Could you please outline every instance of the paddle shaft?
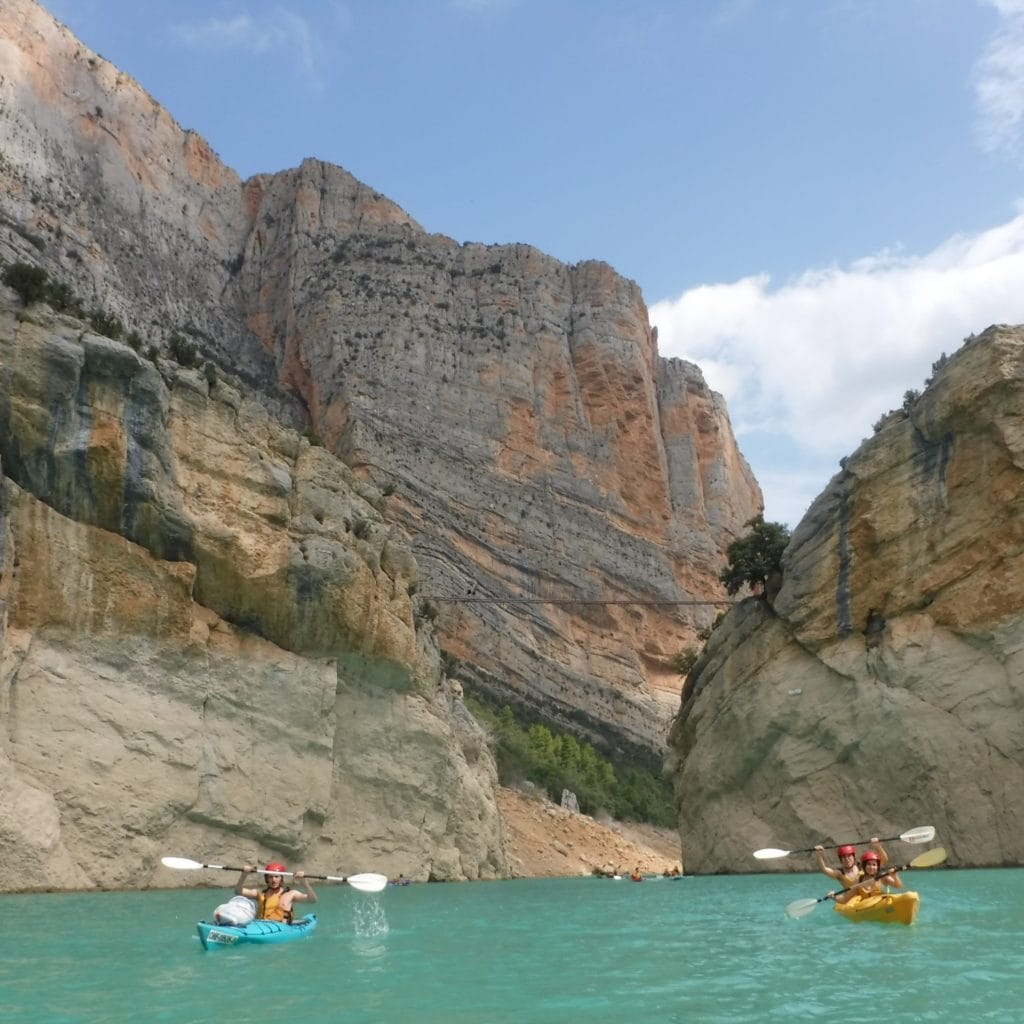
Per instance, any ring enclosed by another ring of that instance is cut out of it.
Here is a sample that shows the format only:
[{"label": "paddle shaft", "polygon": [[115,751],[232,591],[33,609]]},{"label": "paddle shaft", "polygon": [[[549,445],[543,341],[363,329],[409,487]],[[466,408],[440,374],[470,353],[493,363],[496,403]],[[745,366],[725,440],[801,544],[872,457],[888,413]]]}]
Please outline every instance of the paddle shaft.
[{"label": "paddle shaft", "polygon": [[[284,877],[294,877],[295,872],[281,871],[268,871],[265,869],[243,867],[226,865],[208,864],[203,863],[198,866],[202,868],[218,870],[243,872],[247,874],[254,873],[265,875],[274,874],[280,875]],[[327,876],[307,875],[303,876],[318,880],[322,879],[326,880]]]},{"label": "paddle shaft", "polygon": [[[207,869],[233,871],[247,874],[254,873],[265,875],[278,874],[299,879],[297,873],[284,871],[278,872],[264,869],[215,864],[206,864],[186,858],[167,856],[161,858],[162,865],[177,870],[192,870]],[[364,892],[379,892],[387,886],[388,881],[385,875],[374,873],[359,873],[346,876],[336,876],[302,873],[303,878],[345,883],[351,887]]]},{"label": "paddle shaft", "polygon": [[[909,863],[903,865],[886,868],[884,871],[880,869],[879,873],[871,880],[880,881],[889,875],[914,868],[914,865]],[[833,899],[842,892],[853,892],[860,887],[866,884],[869,880],[866,878],[847,889],[840,891],[833,891],[818,899],[814,902],[819,903],[829,899]]]},{"label": "paddle shaft", "polygon": [[[868,839],[854,842],[839,843],[832,845],[826,845],[821,847],[822,850],[834,850],[846,845],[855,846],[862,846],[873,841]],[[903,840],[903,836],[900,835],[892,837],[884,837],[877,840],[879,843],[886,842],[897,842]],[[789,851],[789,854],[817,852],[818,847],[813,847]]]},{"label": "paddle shaft", "polygon": [[[852,843],[840,843],[832,845],[823,846],[822,850],[831,850],[838,849],[839,847],[848,845],[853,846],[864,845],[871,842],[869,838],[868,840],[862,840]],[[880,838],[877,842],[896,842],[901,840],[900,836]],[[818,847],[813,847],[799,850],[791,851],[794,853],[817,852]]]},{"label": "paddle shaft", "polygon": [[[347,882],[349,880],[348,876],[333,876],[304,873],[302,878],[323,881]],[[286,877],[296,877],[296,872],[280,871],[268,871],[265,869],[254,868],[251,873],[255,873],[265,875],[276,874]],[[217,865],[203,865],[203,867],[210,868],[215,868],[223,870],[245,872],[245,868]]]},{"label": "paddle shaft", "polygon": [[[934,838],[935,830],[933,826],[921,826],[902,833],[898,836],[879,839],[878,842],[893,842],[898,841],[915,845],[928,842]],[[754,851],[753,856],[757,859],[773,859],[790,856],[794,853],[802,853],[817,852],[819,847],[812,847],[793,851],[774,848],[765,848]],[[838,848],[845,845],[861,845],[872,840],[862,840],[857,843],[845,843],[828,846],[820,846],[821,850]]]},{"label": "paddle shaft", "polygon": [[929,851],[933,854],[939,852],[943,853],[941,858],[929,858],[929,853],[923,854],[918,858],[914,858],[921,863],[912,862],[897,866],[885,867],[880,866],[877,874],[872,878],[868,876],[845,891],[852,892],[874,880],[881,881],[889,875],[916,868],[924,868],[931,867],[945,860],[945,854],[941,847],[935,851]]}]

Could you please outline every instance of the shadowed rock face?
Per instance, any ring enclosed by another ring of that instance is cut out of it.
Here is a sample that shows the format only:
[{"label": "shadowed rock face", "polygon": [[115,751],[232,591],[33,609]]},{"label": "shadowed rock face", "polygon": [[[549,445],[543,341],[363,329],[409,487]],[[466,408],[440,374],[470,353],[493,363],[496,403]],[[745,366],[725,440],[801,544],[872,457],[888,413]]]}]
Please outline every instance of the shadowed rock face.
[{"label": "shadowed rock face", "polygon": [[[725,617],[684,688],[683,705],[670,737],[686,864],[695,871],[754,870],[751,851],[764,846],[806,847],[822,841],[897,835],[916,825],[933,824],[954,862],[968,866],[1024,863],[1024,526],[1024,329],[998,327],[970,341],[942,368],[908,416],[894,414],[849,459],[802,520],[784,557],[784,581],[773,607],[751,598]],[[806,870],[806,858],[760,864]],[[908,860],[914,849],[896,845],[893,859]]]},{"label": "shadowed rock face", "polygon": [[273,854],[346,873],[365,868],[439,878],[494,877],[508,874],[495,799],[496,774],[482,732],[440,675],[438,650],[429,630],[416,630],[410,592],[417,580],[416,561],[380,512],[382,496],[337,459],[282,425],[224,381],[211,384],[198,372],[165,367],[168,379],[125,345],[84,332],[80,323],[38,307],[14,314],[9,290],[0,288],[0,431],[5,476],[0,477],[0,850],[20,868],[3,885],[25,887],[123,886],[188,883],[159,867],[160,855],[185,851],[228,864]]},{"label": "shadowed rock face", "polygon": [[[10,0],[0,11],[0,148],[0,258],[38,263],[139,334],[142,353],[172,351],[175,334],[199,348],[199,358],[286,424],[314,435],[389,497],[388,517],[402,526],[419,567],[421,596],[632,599],[637,605],[504,605],[435,601],[439,638],[461,678],[614,746],[660,756],[680,681],[667,662],[714,619],[715,606],[653,603],[722,600],[718,575],[725,548],[762,504],[759,490],[735,444],[724,404],[692,364],[660,359],[639,289],[599,262],[567,267],[525,245],[479,246],[427,234],[404,211],[339,168],[310,159],[297,169],[242,181],[125,75],[92,53],[30,0]],[[161,509],[146,528],[150,549],[167,557],[190,542],[175,510]],[[224,557],[198,596],[232,585]],[[269,610],[241,608],[238,615],[260,614],[270,624]]]}]

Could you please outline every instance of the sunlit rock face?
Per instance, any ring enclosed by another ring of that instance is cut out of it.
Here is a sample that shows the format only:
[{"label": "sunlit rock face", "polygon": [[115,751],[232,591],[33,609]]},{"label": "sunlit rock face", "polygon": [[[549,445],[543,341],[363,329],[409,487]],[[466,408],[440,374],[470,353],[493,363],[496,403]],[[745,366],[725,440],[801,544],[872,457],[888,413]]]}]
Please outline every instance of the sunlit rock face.
[{"label": "sunlit rock face", "polygon": [[[660,358],[639,288],[599,262],[565,266],[527,245],[475,246],[427,233],[399,207],[340,168],[309,159],[298,168],[241,181],[197,134],[185,130],[130,78],[91,51],[31,0],[9,0],[0,9],[0,259],[35,262],[136,333],[142,355],[180,356],[181,340],[198,350],[197,360],[263,406],[274,419],[318,440],[388,497],[388,516],[406,534],[450,669],[470,684],[614,748],[660,759],[681,683],[669,660],[713,621],[724,594],[718,577],[725,549],[761,505],[761,493],[735,443],[725,407],[693,364]],[[205,588],[230,587],[231,569],[223,553]],[[531,602],[515,606],[478,601],[509,596]],[[583,599],[634,604],[539,603]]]},{"label": "sunlit rock face", "polygon": [[[41,266],[81,302],[65,316],[0,289],[0,457],[3,469],[0,773],[5,777],[0,848],[31,867],[18,886],[174,884],[155,863],[171,846],[234,862],[240,848],[421,876],[472,877],[506,874],[490,754],[448,674],[613,749],[660,759],[680,682],[669,661],[715,618],[723,551],[762,504],[759,489],[735,443],[724,404],[691,363],[661,359],[639,288],[599,262],[565,266],[527,245],[480,246],[428,234],[400,208],[341,169],[317,161],[243,181],[126,75],[91,51],[31,0],[0,4],[0,260]],[[123,341],[95,333],[112,316],[124,323]]]},{"label": "sunlit rock face", "polygon": [[[683,844],[690,871],[740,871],[771,866],[806,870],[807,858],[757,862],[750,853],[761,847],[808,847],[819,841],[898,835],[917,825],[934,825],[953,862],[970,866],[1024,863],[1024,524],[1024,328],[992,327],[944,364],[911,410],[891,414],[848,460],[801,522],[785,555],[783,585],[772,606],[752,598],[729,613],[687,681],[671,744]],[[908,861],[921,849],[895,844],[893,858]]]},{"label": "sunlit rock face", "polygon": [[[412,539],[427,594],[438,598],[441,641],[464,677],[506,698],[614,743],[660,753],[680,681],[667,662],[714,618],[715,606],[691,603],[721,597],[722,551],[760,505],[760,494],[735,444],[724,405],[692,364],[661,360],[638,288],[599,262],[567,267],[526,246],[482,247],[425,234],[336,168],[309,162],[262,185],[260,242],[247,252],[240,277],[251,300],[248,320],[278,354],[280,379],[301,393],[318,436],[361,473],[396,492],[392,506]],[[542,603],[609,599],[637,599],[631,606]],[[485,602],[509,596],[530,602],[512,606]]]}]

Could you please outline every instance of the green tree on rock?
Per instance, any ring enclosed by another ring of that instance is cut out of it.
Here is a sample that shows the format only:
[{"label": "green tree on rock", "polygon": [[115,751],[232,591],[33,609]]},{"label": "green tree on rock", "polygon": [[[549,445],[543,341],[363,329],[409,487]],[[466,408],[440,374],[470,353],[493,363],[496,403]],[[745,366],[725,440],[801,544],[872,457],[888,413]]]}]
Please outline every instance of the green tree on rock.
[{"label": "green tree on rock", "polygon": [[3,269],[2,281],[16,292],[26,306],[46,299],[49,285],[48,274],[45,269],[22,262],[17,262]]},{"label": "green tree on rock", "polygon": [[744,525],[751,529],[747,535],[733,542],[727,550],[727,566],[719,575],[729,595],[735,595],[745,583],[764,596],[770,577],[781,572],[781,561],[782,555],[790,540],[790,530],[783,524],[765,521],[760,513]]}]

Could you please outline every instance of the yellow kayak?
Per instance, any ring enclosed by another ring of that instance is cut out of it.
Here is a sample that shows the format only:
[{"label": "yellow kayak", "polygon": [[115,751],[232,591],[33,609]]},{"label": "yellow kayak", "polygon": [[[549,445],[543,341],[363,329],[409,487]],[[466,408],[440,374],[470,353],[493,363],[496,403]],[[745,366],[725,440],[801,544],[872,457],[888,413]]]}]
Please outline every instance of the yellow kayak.
[{"label": "yellow kayak", "polygon": [[855,896],[845,903],[834,903],[834,910],[850,921],[859,922],[865,921],[911,925],[917,916],[920,900],[918,892],[909,891],[882,895]]}]

